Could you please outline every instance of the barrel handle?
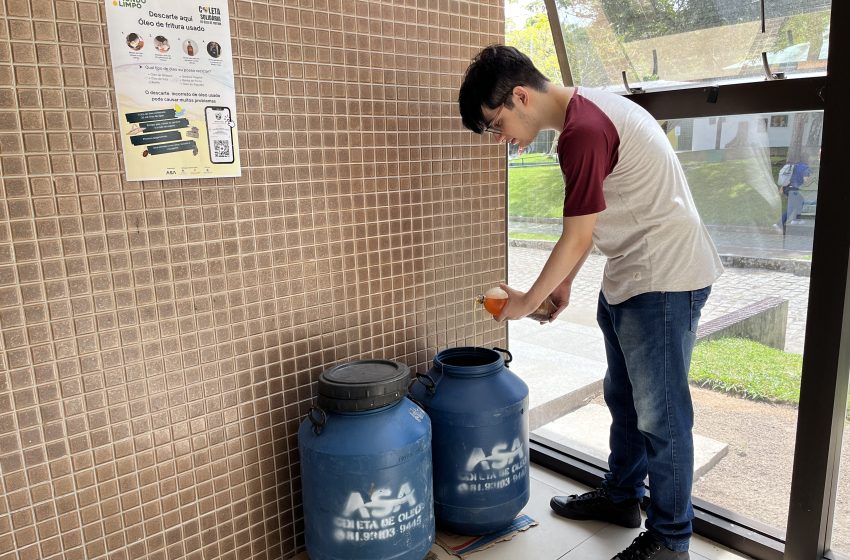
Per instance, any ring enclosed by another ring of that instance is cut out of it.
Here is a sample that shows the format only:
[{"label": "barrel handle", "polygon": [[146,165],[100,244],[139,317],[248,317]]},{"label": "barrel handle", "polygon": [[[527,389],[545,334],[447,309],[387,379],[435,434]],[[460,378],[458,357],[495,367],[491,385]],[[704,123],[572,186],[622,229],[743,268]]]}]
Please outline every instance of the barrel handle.
[{"label": "barrel handle", "polygon": [[503,353],[507,355],[507,357],[504,361],[506,367],[510,367],[509,366],[508,364],[513,360],[512,355],[509,350],[496,347],[492,347],[494,348],[492,349]]},{"label": "barrel handle", "polygon": [[[322,409],[317,406],[311,406],[308,413],[308,418],[312,424],[312,429],[315,435],[319,436],[327,421],[327,415]],[[316,419],[313,412],[317,412],[321,415],[320,419]]]},{"label": "barrel handle", "polygon": [[418,381],[423,384],[426,388],[427,392],[434,396],[436,384],[432,378],[428,374],[416,373],[415,378],[412,383]]},{"label": "barrel handle", "polygon": [[408,386],[406,397],[415,404],[423,410],[425,410],[425,405],[415,397],[412,392],[413,385],[417,382],[417,378],[415,377],[411,379],[411,380]]}]

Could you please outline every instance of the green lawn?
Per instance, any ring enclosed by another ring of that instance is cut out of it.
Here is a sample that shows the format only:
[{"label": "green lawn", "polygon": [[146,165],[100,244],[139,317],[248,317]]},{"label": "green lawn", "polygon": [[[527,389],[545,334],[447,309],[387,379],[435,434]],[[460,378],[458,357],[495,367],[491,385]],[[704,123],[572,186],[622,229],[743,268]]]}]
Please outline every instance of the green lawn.
[{"label": "green lawn", "polygon": [[[750,183],[764,178],[752,177],[753,165],[750,160],[732,160],[719,162],[690,162],[683,165],[694,200],[704,222],[713,225],[756,225],[765,226],[777,222],[777,212]],[[766,186],[775,191],[776,187],[771,184]]]},{"label": "green lawn", "polygon": [[751,399],[794,404],[799,403],[799,388],[803,355],[784,352],[747,339],[735,338],[725,338],[701,342],[694,349],[690,374],[690,381],[698,385]]},{"label": "green lawn", "polygon": [[[713,225],[748,225],[767,226],[777,221],[777,211],[752,184],[760,181],[763,193],[772,193],[770,189],[777,189],[771,183],[767,183],[763,172],[758,172],[752,160],[730,160],[726,161],[684,161],[683,166],[697,207],[705,223]],[[564,186],[559,166],[554,164],[549,166],[519,167],[512,166],[508,167],[509,212],[510,216],[541,217],[562,217]],[[528,155],[539,157],[539,153]]]},{"label": "green lawn", "polygon": [[[747,339],[733,338],[725,338],[698,343],[694,349],[689,377],[691,382],[697,385],[748,399],[796,405],[799,401],[802,360],[802,355],[784,352]],[[848,395],[847,416],[850,420],[850,395]]]},{"label": "green lawn", "polygon": [[536,217],[553,217],[557,218],[563,216],[564,184],[559,165],[554,164],[550,166],[518,167],[509,166],[508,171],[508,180],[509,214],[513,216]]},{"label": "green lawn", "polygon": [[513,158],[509,160],[509,165],[547,164],[555,164],[555,157],[540,153],[528,153]]},{"label": "green lawn", "polygon": [[558,235],[542,233],[516,232],[509,232],[507,236],[511,239],[532,240],[557,241],[560,237]]}]

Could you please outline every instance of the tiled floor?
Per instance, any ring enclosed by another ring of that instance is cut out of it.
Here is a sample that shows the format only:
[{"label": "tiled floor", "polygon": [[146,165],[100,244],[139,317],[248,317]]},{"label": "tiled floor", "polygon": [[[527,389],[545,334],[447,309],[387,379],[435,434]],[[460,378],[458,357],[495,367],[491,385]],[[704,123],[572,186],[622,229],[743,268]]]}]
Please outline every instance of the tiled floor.
[{"label": "tiled floor", "polygon": [[[531,465],[531,498],[523,511],[540,524],[516,535],[511,541],[499,543],[492,548],[473,554],[469,560],[516,560],[521,559],[548,560],[607,560],[628,546],[641,530],[624,528],[595,521],[572,521],[556,516],[549,508],[549,498],[561,494],[576,494],[588,490],[584,486],[544,469]],[[746,557],[696,536],[691,542],[691,560],[739,560]],[[439,560],[448,560],[455,558],[435,544],[433,550]]]},{"label": "tiled floor", "polygon": [[[595,521],[577,522],[564,519],[552,514],[548,506],[551,496],[584,492],[587,488],[547,470],[531,465],[531,497],[523,512],[537,521],[538,525],[516,535],[512,540],[499,543],[493,547],[467,556],[472,560],[607,560],[629,545],[634,537],[640,533],[641,529],[628,529]],[[740,560],[748,558],[697,536],[691,542],[691,560]],[[457,559],[435,544],[432,551],[439,560]],[[307,555],[300,555],[298,559],[306,559]]]},{"label": "tiled floor", "polygon": [[[473,554],[469,560],[516,560],[523,559],[546,560],[607,560],[629,545],[634,537],[640,533],[641,529],[627,529],[600,522],[581,522],[566,520],[550,512],[549,501],[553,495],[571,494],[585,492],[587,488],[547,470],[532,465],[531,472],[532,481],[530,502],[522,511],[538,521],[539,525],[516,535],[511,541],[499,543],[492,548]],[[697,536],[691,541],[691,560],[739,560],[747,558]],[[436,546],[432,550],[440,560],[447,560],[455,558]]]}]

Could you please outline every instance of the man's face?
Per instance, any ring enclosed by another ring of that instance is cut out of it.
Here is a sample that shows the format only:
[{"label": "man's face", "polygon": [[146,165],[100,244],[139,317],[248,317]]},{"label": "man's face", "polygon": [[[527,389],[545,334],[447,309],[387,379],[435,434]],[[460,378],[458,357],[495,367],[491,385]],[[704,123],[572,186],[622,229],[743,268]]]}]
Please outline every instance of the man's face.
[{"label": "man's face", "polygon": [[518,92],[516,88],[509,98],[513,102],[510,108],[504,103],[494,110],[482,105],[482,112],[487,124],[485,125],[484,132],[488,132],[494,135],[498,141],[516,145],[521,148],[527,147],[534,139],[539,131],[532,128],[527,111],[527,97],[523,97],[524,92]]}]

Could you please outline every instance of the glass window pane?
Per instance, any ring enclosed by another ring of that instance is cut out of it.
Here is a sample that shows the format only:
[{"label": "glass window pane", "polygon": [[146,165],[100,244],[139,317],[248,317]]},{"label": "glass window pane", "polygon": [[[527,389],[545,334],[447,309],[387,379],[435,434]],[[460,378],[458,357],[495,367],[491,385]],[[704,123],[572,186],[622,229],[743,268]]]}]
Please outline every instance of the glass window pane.
[{"label": "glass window pane", "polygon": [[[558,166],[556,148],[558,134],[552,130],[542,130],[535,139],[520,155],[517,146],[508,145],[508,182],[514,185],[514,190],[509,189],[509,205],[513,210],[508,220],[529,218],[536,221],[539,217],[555,218],[559,225],[563,201],[563,180]],[[506,44],[513,46],[526,54],[543,74],[554,83],[563,83],[548,19],[542,4],[536,4],[531,0],[506,0]],[[534,231],[515,231],[515,239],[557,239],[550,232],[537,235]],[[511,193],[520,191],[524,188],[518,182],[534,183],[533,189],[542,196],[511,198]]]},{"label": "glass window pane", "polygon": [[513,46],[530,57],[537,68],[554,83],[563,83],[552,37],[552,33],[547,14],[542,8],[542,3],[537,7],[530,6],[522,0],[507,0],[506,4],[505,39],[505,44]]},{"label": "glass window pane", "polygon": [[[850,406],[848,407],[845,419],[842,443],[841,459],[839,474],[837,498],[833,523],[833,532],[831,540],[831,547],[833,551],[843,556],[850,556]],[[848,405],[850,405],[850,393],[848,394]]]},{"label": "glass window pane", "polygon": [[[660,123],[683,165],[698,210],[723,259],[726,271],[714,286],[702,316],[700,333],[690,374],[695,413],[696,476],[692,495],[752,520],[782,538],[786,528],[808,299],[812,241],[817,201],[822,112],[798,112],[671,120]],[[601,391],[606,368],[604,345],[594,317],[605,257],[592,253],[573,284],[570,306],[554,323],[542,326],[527,320],[511,322],[509,333],[514,370],[522,374],[530,386],[532,437],[583,453],[604,464],[607,459],[609,417]],[[551,160],[509,159],[509,284],[527,290],[538,275],[560,230],[563,187],[558,166]]]},{"label": "glass window pane", "polygon": [[555,0],[575,84],[624,91],[622,72],[626,72],[630,86],[648,89],[677,86],[693,83],[760,79],[764,77],[761,52],[767,53],[772,72],[783,72],[787,75],[826,71],[830,7],[830,0],[766,0],[764,32],[762,26],[760,2],[720,0],[693,2],[674,0]]}]

